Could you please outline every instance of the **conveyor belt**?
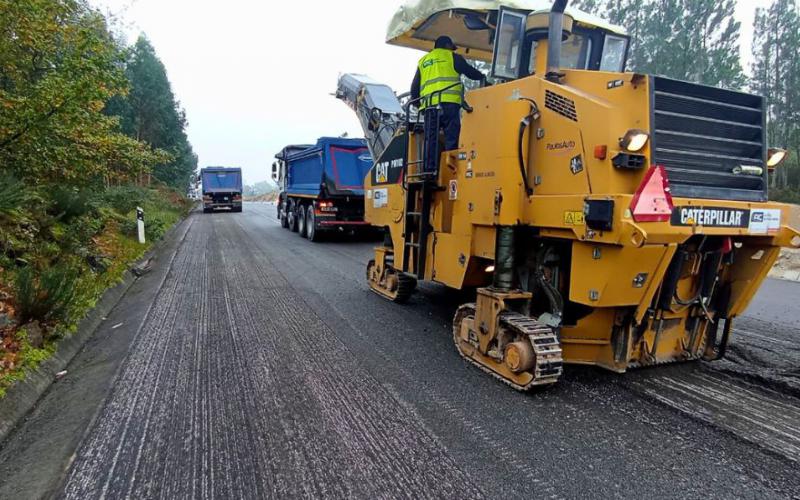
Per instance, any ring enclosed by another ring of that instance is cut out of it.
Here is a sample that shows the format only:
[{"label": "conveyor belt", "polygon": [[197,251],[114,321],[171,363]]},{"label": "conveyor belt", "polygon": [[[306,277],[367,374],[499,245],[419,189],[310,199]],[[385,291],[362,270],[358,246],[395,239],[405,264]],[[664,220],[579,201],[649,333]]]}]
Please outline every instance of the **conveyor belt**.
[{"label": "conveyor belt", "polygon": [[340,76],[335,95],[355,111],[360,122],[372,156],[376,161],[380,158],[404,121],[404,113],[400,99],[389,86],[376,82],[364,75],[347,73]]}]

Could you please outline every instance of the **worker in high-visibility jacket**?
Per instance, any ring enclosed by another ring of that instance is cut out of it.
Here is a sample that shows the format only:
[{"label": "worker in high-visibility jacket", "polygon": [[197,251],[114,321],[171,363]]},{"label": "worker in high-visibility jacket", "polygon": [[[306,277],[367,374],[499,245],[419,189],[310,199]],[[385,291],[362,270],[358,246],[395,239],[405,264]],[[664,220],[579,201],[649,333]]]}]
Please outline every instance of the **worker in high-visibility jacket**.
[{"label": "worker in high-visibility jacket", "polygon": [[444,151],[450,151],[458,149],[461,121],[461,110],[464,90],[461,81],[461,74],[472,80],[482,81],[486,78],[480,71],[473,67],[460,55],[455,53],[457,47],[449,36],[439,36],[436,41],[434,49],[420,59],[411,88],[411,101],[419,100],[418,110],[424,112],[425,122],[425,171],[433,171],[438,163],[436,155],[439,130],[444,130],[445,140]]}]

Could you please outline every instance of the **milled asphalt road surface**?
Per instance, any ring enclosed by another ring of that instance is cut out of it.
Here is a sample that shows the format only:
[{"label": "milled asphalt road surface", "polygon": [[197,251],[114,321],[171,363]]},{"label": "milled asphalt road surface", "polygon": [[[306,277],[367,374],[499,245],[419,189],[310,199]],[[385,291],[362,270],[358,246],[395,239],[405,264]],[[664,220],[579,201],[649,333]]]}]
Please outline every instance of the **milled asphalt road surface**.
[{"label": "milled asphalt road surface", "polygon": [[[569,366],[559,385],[545,392],[519,395],[460,360],[451,342],[450,321],[457,305],[470,299],[440,286],[424,284],[408,306],[393,305],[368,291],[363,269],[374,243],[344,240],[311,244],[277,225],[272,204],[247,204],[243,213],[194,214],[184,225],[182,240],[165,250],[156,269],[126,296],[97,335],[70,367],[68,378],[57,383],[0,450],[0,497],[125,498],[395,498],[568,497],[709,498],[788,498],[800,496],[800,403],[790,382],[792,364],[797,370],[798,312],[790,305],[761,317],[763,308],[782,306],[764,295],[779,287],[779,294],[797,297],[800,285],[769,282],[755,305],[735,341],[740,356],[726,365],[682,364],[616,375],[595,369]],[[746,358],[761,336],[771,340],[773,354],[758,353],[767,366],[774,359],[790,368],[754,367]]]}]

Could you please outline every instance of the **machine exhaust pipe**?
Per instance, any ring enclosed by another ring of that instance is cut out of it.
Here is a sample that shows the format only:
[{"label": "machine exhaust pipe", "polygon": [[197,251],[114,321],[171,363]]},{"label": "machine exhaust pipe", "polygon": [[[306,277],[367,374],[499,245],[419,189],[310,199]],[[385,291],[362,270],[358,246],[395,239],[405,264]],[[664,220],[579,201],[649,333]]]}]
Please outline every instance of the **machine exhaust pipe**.
[{"label": "machine exhaust pipe", "polygon": [[547,80],[557,83],[560,82],[561,52],[564,12],[568,4],[568,0],[555,0],[549,18],[548,41],[548,50],[546,76]]}]

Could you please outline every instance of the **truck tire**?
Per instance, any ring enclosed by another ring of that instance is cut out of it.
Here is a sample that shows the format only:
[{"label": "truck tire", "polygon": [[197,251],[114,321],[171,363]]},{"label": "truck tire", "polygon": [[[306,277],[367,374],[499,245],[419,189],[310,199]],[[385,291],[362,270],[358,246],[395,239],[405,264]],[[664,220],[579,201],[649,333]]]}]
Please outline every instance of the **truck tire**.
[{"label": "truck tire", "polygon": [[289,224],[288,219],[283,208],[283,203],[279,200],[276,204],[277,218],[280,222],[281,228],[288,228]]},{"label": "truck tire", "polygon": [[296,215],[297,213],[294,206],[290,206],[289,211],[287,211],[288,222],[290,231],[294,232],[298,232],[299,229],[298,224],[298,219]]},{"label": "truck tire", "polygon": [[289,228],[289,223],[288,219],[286,215],[283,211],[280,211],[279,215],[280,223],[282,228]]},{"label": "truck tire", "polygon": [[295,214],[295,217],[298,221],[298,234],[302,237],[306,238],[306,213],[305,208],[301,205],[299,205]]},{"label": "truck tire", "polygon": [[320,241],[321,237],[321,233],[316,229],[315,215],[314,210],[314,206],[310,205],[307,210],[306,225],[306,236],[309,241],[316,242]]}]

